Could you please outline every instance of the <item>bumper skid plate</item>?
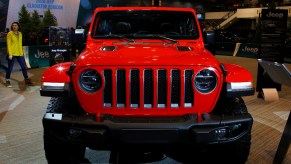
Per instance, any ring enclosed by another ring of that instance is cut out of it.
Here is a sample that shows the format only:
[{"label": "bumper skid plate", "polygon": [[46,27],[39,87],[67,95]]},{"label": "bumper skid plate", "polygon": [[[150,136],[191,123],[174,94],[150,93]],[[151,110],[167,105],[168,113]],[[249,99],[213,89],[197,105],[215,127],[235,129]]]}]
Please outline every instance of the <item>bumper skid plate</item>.
[{"label": "bumper skid plate", "polygon": [[54,136],[64,141],[77,142],[87,145],[107,145],[127,143],[132,144],[167,144],[184,143],[207,144],[215,144],[231,142],[238,140],[251,130],[253,120],[250,114],[246,114],[237,116],[229,116],[205,115],[203,122],[197,122],[195,117],[186,117],[184,116],[180,118],[176,117],[169,120],[154,118],[153,120],[149,119],[137,118],[126,119],[122,118],[104,117],[101,122],[96,122],[93,116],[77,116],[47,113],[43,119],[43,123],[44,129],[49,131]]}]

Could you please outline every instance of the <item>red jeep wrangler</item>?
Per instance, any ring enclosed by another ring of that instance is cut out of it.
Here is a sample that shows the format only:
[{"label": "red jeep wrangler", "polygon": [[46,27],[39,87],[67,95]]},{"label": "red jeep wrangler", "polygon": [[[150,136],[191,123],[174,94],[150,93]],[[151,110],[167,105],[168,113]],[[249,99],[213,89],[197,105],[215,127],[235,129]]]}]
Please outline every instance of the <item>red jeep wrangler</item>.
[{"label": "red jeep wrangler", "polygon": [[[205,48],[202,30],[201,30],[194,10],[190,8],[141,7],[110,7],[106,8],[97,8],[94,13],[87,40],[86,48],[75,61],[56,64],[45,71],[42,77],[41,96],[52,96],[43,119],[44,135],[44,146],[46,157],[49,163],[59,163],[82,162],[86,148],[111,151],[110,162],[115,163],[123,162],[128,163],[134,158],[141,158],[138,153],[155,154],[161,153],[178,161],[187,162],[200,161],[206,163],[211,160],[235,163],[244,163],[248,158],[251,141],[251,131],[253,120],[247,109],[241,96],[254,95],[253,81],[251,73],[238,65],[221,63]],[[206,158],[201,158],[204,154]]]}]

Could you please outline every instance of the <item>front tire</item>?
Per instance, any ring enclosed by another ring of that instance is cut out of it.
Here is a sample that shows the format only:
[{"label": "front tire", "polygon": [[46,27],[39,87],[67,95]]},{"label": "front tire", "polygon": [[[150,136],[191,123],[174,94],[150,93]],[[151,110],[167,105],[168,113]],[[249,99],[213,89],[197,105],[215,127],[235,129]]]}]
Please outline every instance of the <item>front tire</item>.
[{"label": "front tire", "polygon": [[[77,164],[87,162],[84,158],[85,153],[85,149],[86,147],[76,143],[75,144],[64,141],[63,141],[56,136],[58,135],[54,135],[49,128],[44,127],[44,133],[43,137],[44,141],[44,145],[45,155],[48,163],[51,164],[59,164],[63,163],[70,164]],[[47,109],[47,113],[64,113],[66,108],[69,109],[73,105],[71,100],[67,99],[69,98],[63,98],[59,97],[57,98],[51,98],[48,105]]]},{"label": "front tire", "polygon": [[[238,141],[233,143],[234,144],[229,144],[225,145],[224,149],[227,154],[226,161],[227,163],[231,163],[244,164],[247,160],[249,155],[251,143],[251,134],[252,124],[251,126],[243,137]],[[243,115],[248,113],[248,111],[244,101],[241,97],[235,97],[237,98],[232,98],[228,99],[225,102],[224,113],[222,114],[231,115]]]},{"label": "front tire", "polygon": [[48,164],[65,164],[63,163],[70,164],[75,164],[84,163],[85,159],[84,160],[85,151],[85,147],[84,147],[80,145],[66,144],[57,140],[54,136],[50,135],[50,134],[49,130],[45,130],[44,133],[44,146],[45,154]]}]

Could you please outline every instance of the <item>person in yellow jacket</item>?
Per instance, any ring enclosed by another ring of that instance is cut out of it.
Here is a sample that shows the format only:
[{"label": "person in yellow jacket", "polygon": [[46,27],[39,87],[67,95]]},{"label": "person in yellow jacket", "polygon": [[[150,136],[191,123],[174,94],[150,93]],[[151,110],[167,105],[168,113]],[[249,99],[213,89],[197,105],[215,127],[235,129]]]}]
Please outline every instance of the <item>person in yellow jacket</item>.
[{"label": "person in yellow jacket", "polygon": [[13,22],[11,26],[11,28],[10,32],[7,33],[7,41],[8,59],[8,67],[6,73],[6,86],[10,88],[12,87],[11,83],[10,82],[10,76],[13,69],[14,61],[16,59],[20,65],[22,70],[22,71],[25,81],[26,84],[32,84],[31,80],[28,78],[27,69],[24,57],[23,54],[24,56],[22,45],[22,33],[18,30],[20,30],[20,26],[18,22]]}]

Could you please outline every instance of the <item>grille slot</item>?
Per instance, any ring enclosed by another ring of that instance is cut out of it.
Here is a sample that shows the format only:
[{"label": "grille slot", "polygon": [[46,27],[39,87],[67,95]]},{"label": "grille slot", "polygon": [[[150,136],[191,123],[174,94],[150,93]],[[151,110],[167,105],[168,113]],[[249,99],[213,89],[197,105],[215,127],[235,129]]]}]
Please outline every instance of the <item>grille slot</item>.
[{"label": "grille slot", "polygon": [[176,69],[171,71],[171,107],[179,107],[180,101],[181,90],[180,89],[180,71]]},{"label": "grille slot", "polygon": [[111,107],[112,105],[112,70],[104,70],[103,72],[105,79],[105,85],[103,93],[103,98],[104,106],[107,107]]},{"label": "grille slot", "polygon": [[153,70],[149,69],[145,69],[147,70],[144,70],[144,83],[143,81],[144,85],[144,107],[147,108],[151,108],[153,105],[153,91],[154,93],[153,88],[154,90],[153,85],[154,81],[153,80]]},{"label": "grille slot", "polygon": [[130,102],[130,106],[135,108],[139,107],[140,97],[139,98],[140,94],[139,90],[140,92],[139,76],[139,70],[135,69],[133,70],[131,70],[130,77],[130,96],[131,100]]},{"label": "grille slot", "polygon": [[116,83],[117,97],[117,107],[125,107],[126,101],[126,74],[125,75],[126,71],[122,69],[121,70],[117,70],[117,75],[116,79],[117,79]]},{"label": "grille slot", "polygon": [[151,69],[135,69],[137,68],[128,70],[124,69],[107,69],[103,71],[104,78],[105,82],[103,93],[103,101],[104,107],[114,107],[123,108],[127,107],[134,108],[163,108],[167,107],[172,108],[183,107],[188,108],[194,106],[194,94],[192,80],[192,76],[194,75],[194,71],[191,69],[159,69],[155,70]]},{"label": "grille slot", "polygon": [[157,92],[158,100],[158,107],[162,108],[165,107],[166,107],[167,99],[167,74],[166,70],[158,70],[158,76],[157,74],[158,78],[157,76],[158,82],[158,88]]},{"label": "grille slot", "polygon": [[185,97],[184,104],[185,102],[184,106],[186,107],[190,107],[193,106],[194,94],[193,87],[192,78],[194,74],[194,71],[192,70],[185,70],[185,75],[184,79],[185,83],[184,94],[185,94],[184,99]]}]

